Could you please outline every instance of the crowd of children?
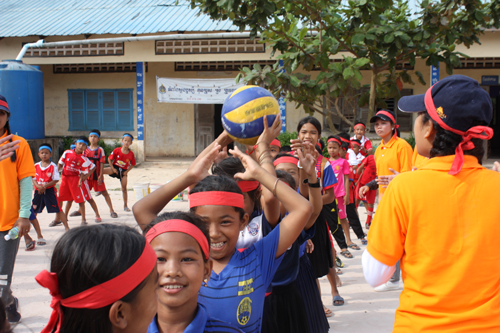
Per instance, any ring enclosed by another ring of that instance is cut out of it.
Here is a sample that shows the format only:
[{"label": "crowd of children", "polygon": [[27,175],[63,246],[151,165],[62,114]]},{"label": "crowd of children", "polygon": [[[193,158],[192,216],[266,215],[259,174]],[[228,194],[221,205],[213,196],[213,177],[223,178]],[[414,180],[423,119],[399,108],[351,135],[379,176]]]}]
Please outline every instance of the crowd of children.
[{"label": "crowd of children", "polygon": [[[494,332],[500,331],[500,279],[497,274],[468,274],[473,266],[480,272],[497,272],[500,268],[500,255],[494,246],[499,227],[500,208],[491,194],[500,186],[500,174],[480,166],[484,152],[482,142],[491,138],[494,132],[487,126],[492,118],[491,100],[475,81],[459,74],[441,80],[424,95],[405,97],[398,104],[402,112],[419,112],[415,122],[416,154],[406,141],[400,138],[395,113],[381,109],[370,120],[381,142],[374,153],[363,122],[354,124],[354,136],[343,133],[327,138],[328,159],[322,155],[321,125],[315,117],[304,117],[297,126],[298,138],[285,145],[276,140],[282,124],[278,116],[271,127],[264,116],[264,131],[254,146],[246,146],[246,154],[238,149],[223,149],[232,141],[225,131],[198,156],[184,173],[137,202],[131,209],[143,236],[130,227],[101,224],[72,229],[63,235],[54,249],[50,269],[37,275],[36,280],[51,292],[53,313],[43,332],[246,332],[321,333],[330,331],[327,318],[332,313],[322,303],[318,278],[328,276],[335,307],[345,305],[338,291],[341,262],[333,246],[333,238],[338,243],[342,257],[351,258],[361,248],[351,240],[350,228],[367,249],[362,256],[365,279],[378,291],[399,289],[400,269],[405,283],[393,331]],[[77,202],[85,225],[85,201],[91,203],[90,188],[100,192],[106,198],[112,218],[116,215],[103,182],[104,173],[120,179],[124,195],[124,208],[128,209],[126,192],[127,174],[136,163],[130,148],[133,137],[125,133],[122,146],[109,156],[110,168],[104,168],[105,154],[97,145],[101,133],[94,129],[88,138],[78,138],[75,149],[64,152],[58,167],[50,160],[52,147],[45,143],[38,149],[41,162],[16,172],[19,183],[32,178],[36,189],[31,208],[36,215],[45,207],[68,227],[66,215],[60,210],[60,201]],[[0,125],[3,130],[1,159],[27,159],[25,140],[10,135],[10,128],[1,120],[10,114],[0,108]],[[23,217],[1,225],[3,234],[16,223],[23,235],[29,230],[29,208],[26,204],[24,185],[20,183],[20,192],[15,199]],[[189,211],[160,213],[175,196],[189,187]],[[363,230],[357,209],[361,201],[367,210],[367,222]],[[2,293],[2,301],[9,306],[16,303],[11,293]],[[373,211],[378,189],[380,204],[375,215]],[[5,258],[0,258],[1,275],[6,269]],[[54,184],[61,180],[58,198]],[[0,179],[9,179],[0,167]],[[475,290],[463,287],[473,283]]]}]

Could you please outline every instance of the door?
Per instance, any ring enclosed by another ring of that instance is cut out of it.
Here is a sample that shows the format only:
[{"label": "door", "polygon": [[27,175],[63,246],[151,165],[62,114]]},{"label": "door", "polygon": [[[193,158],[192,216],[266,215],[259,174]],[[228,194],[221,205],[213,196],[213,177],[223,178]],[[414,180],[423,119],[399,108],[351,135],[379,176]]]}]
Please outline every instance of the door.
[{"label": "door", "polygon": [[214,141],[214,105],[206,104],[196,104],[195,107],[195,135],[196,139],[195,144],[195,151],[196,157],[209,145]]}]

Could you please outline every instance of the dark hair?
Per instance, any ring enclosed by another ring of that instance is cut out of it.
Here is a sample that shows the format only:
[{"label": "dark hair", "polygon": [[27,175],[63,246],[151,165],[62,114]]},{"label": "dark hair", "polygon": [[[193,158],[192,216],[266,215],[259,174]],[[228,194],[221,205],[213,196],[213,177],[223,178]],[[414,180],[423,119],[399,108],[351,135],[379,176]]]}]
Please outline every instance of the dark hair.
[{"label": "dark hair", "polygon": [[[419,115],[423,115],[422,119],[422,123],[425,123],[430,120],[431,121],[436,132],[432,147],[430,153],[430,157],[455,155],[455,150],[462,140],[461,136],[450,131],[444,129],[434,120],[430,116],[427,112],[420,112]],[[464,155],[470,155],[476,157],[481,165],[484,154],[483,140],[478,138],[474,138],[470,141],[474,144],[475,148],[471,150],[464,150]],[[488,125],[483,122],[476,121],[472,123],[471,127],[475,126]]]},{"label": "dark hair", "polygon": [[348,140],[350,140],[350,135],[348,133],[344,132],[340,132],[338,135],[338,137]]},{"label": "dark hair", "polygon": [[291,152],[292,150],[290,146],[283,146],[280,148],[280,152]]},{"label": "dark hair", "polygon": [[321,155],[323,154],[323,152],[320,146],[318,145],[315,146],[315,147],[318,153]]},{"label": "dark hair", "polygon": [[[338,136],[330,135],[327,139],[327,143],[328,141],[328,140],[332,139],[336,139],[336,140],[340,141],[340,142],[339,146],[342,147],[342,141],[340,137]],[[337,144],[339,143],[335,142],[333,143],[337,143]]]},{"label": "dark hair", "polygon": [[124,133],[122,137],[122,141],[125,135],[126,135],[131,137],[131,141],[135,140],[134,139],[133,135],[129,133]]},{"label": "dark hair", "polygon": [[[11,132],[9,121],[7,121],[5,127],[5,131],[6,129],[7,135],[13,134]],[[13,152],[13,153],[10,158],[11,160],[11,162],[16,162],[17,154],[15,149]],[[10,139],[9,142],[12,142],[12,139]]]},{"label": "dark hair", "polygon": [[[396,134],[398,138],[399,136],[400,138],[400,132],[399,128],[394,128],[396,129],[392,130],[392,135]],[[380,111],[384,111],[389,113],[394,117],[392,118],[396,119],[396,116],[394,112],[387,110],[383,110],[381,109],[376,112]],[[391,121],[393,120],[388,120],[392,125],[394,125],[396,124]],[[382,120],[381,118],[380,118],[376,115],[373,117],[376,117],[380,119]],[[384,121],[386,121],[387,120],[383,120]]]},{"label": "dark hair", "polygon": [[318,138],[317,146],[318,144],[320,148],[322,151],[325,147],[325,144],[323,140],[321,138],[319,140]]},{"label": "dark hair", "polygon": [[[197,184],[190,192],[190,194],[212,191],[219,191],[235,193],[243,194],[241,190],[237,184],[234,180],[225,175],[219,175],[213,176],[214,175],[206,177]],[[234,207],[235,211],[240,212],[240,219],[244,218],[245,212],[243,208]],[[196,213],[196,207],[190,209],[191,213]],[[258,199],[259,203],[260,203],[260,198]],[[250,196],[251,192],[248,192]]]},{"label": "dark hair", "polygon": [[94,132],[98,134],[99,138],[101,137],[101,132],[97,129],[92,129],[89,133],[90,136],[90,133]]},{"label": "dark hair", "polygon": [[52,149],[52,146],[48,143],[42,143],[39,147],[40,150],[40,147],[45,146],[50,147],[48,148]]},{"label": "dark hair", "polygon": [[[63,299],[67,298],[110,280],[120,275],[133,265],[141,255],[146,245],[146,239],[135,230],[127,226],[110,224],[99,224],[96,225],[74,228],[63,234],[55,246],[52,257],[50,270],[57,274],[60,293]],[[112,325],[109,319],[110,305],[97,309],[78,309],[61,306],[64,317],[61,328],[61,333],[90,332],[112,332]],[[120,300],[128,303],[132,302],[147,283],[147,278]]]},{"label": "dark hair", "polygon": [[[174,219],[178,219],[183,220],[190,223],[194,225],[202,231],[203,235],[207,238],[208,244],[210,244],[210,238],[208,229],[206,224],[201,217],[195,214],[190,212],[185,212],[178,211],[174,212],[166,212],[159,215],[143,230],[144,237],[150,229],[155,225],[164,221]],[[205,262],[209,261],[203,256]],[[203,251],[200,246],[201,253],[203,254]]]},{"label": "dark hair", "polygon": [[360,124],[364,126],[366,130],[366,126],[365,123],[364,123],[360,121],[359,121],[355,123],[353,127],[353,128]]},{"label": "dark hair", "polygon": [[301,119],[297,127],[297,132],[300,132],[301,128],[306,124],[309,123],[313,125],[317,130],[318,131],[318,135],[321,136],[321,130],[322,132],[321,124],[317,118],[311,116],[307,116],[307,117]]},{"label": "dark hair", "polygon": [[[213,175],[220,175],[225,176],[233,180],[236,173],[244,173],[245,169],[243,165],[239,159],[235,157],[229,157],[216,164],[213,164],[211,170]],[[261,190],[259,186],[257,189],[247,192],[248,196],[251,198],[254,203],[254,211],[259,212],[262,210],[260,199],[261,197]]]},{"label": "dark hair", "polygon": [[288,173],[286,171],[280,170],[276,170],[276,172],[277,178],[288,184],[292,189],[296,190],[297,186],[295,181],[293,177]]},{"label": "dark hair", "polygon": [[353,140],[349,140],[357,143],[360,145],[361,145],[361,141],[357,139],[351,139]]},{"label": "dark hair", "polygon": [[84,136],[80,136],[77,141],[79,140],[83,140],[86,144],[88,147],[90,144],[90,143],[88,139],[88,137]]}]

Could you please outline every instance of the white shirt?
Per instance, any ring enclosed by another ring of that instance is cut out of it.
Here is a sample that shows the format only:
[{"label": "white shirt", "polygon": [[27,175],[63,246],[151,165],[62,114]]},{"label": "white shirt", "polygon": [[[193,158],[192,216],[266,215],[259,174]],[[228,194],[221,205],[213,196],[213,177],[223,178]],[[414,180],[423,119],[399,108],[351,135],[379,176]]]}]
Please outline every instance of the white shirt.
[{"label": "white shirt", "polygon": [[237,249],[244,249],[249,247],[258,241],[263,238],[262,227],[262,218],[263,214],[258,216],[254,217],[240,233],[236,246]]},{"label": "white shirt", "polygon": [[360,153],[359,153],[356,155],[354,151],[351,149],[349,149],[348,152],[349,156],[349,160],[348,161],[350,166],[356,166],[360,164],[365,157]]}]

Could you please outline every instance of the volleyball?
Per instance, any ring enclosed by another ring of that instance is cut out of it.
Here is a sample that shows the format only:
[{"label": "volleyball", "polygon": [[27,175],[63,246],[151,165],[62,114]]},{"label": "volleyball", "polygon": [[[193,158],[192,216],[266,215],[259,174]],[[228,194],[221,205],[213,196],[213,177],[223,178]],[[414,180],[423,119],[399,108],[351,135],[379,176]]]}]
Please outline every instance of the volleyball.
[{"label": "volleyball", "polygon": [[267,90],[258,86],[249,85],[240,88],[233,92],[225,101],[221,112],[222,124],[224,128],[232,139],[242,144],[249,145],[254,145],[264,129],[264,122],[263,117],[267,116],[269,128],[272,125],[276,117],[280,115],[279,103],[273,95]]}]

